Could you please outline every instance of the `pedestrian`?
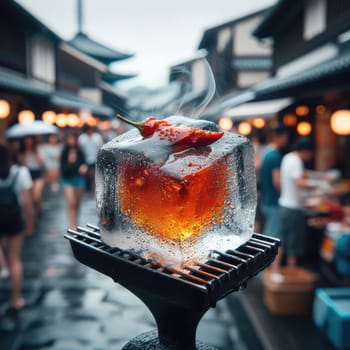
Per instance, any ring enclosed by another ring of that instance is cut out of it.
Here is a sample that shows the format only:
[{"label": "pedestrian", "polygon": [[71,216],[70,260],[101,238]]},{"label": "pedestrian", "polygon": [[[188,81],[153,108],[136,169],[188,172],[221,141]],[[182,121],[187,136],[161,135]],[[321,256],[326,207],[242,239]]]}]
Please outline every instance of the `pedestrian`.
[{"label": "pedestrian", "polygon": [[[264,224],[263,233],[266,235],[272,236],[280,238],[281,232],[281,225],[280,208],[278,202],[280,194],[280,167],[283,155],[289,139],[288,130],[285,126],[279,125],[272,130],[272,140],[266,149],[262,159],[260,173],[261,206],[264,219]],[[280,248],[277,256],[272,265],[272,268],[278,269],[281,264],[281,258],[283,254],[282,249]]]},{"label": "pedestrian", "polygon": [[91,193],[94,193],[95,189],[95,169],[98,152],[100,148],[103,144],[103,140],[100,134],[96,132],[94,128],[90,126],[87,126],[84,133],[79,136],[78,143],[80,147],[84,153],[85,157],[88,167],[88,175],[87,177],[88,181],[87,186]]},{"label": "pedestrian", "polygon": [[289,153],[283,157],[281,165],[281,194],[279,200],[281,215],[281,234],[283,250],[287,256],[287,266],[292,268],[297,266],[297,258],[303,255],[305,249],[306,233],[306,220],[303,212],[302,193],[303,189],[308,189],[312,188],[307,181],[307,172],[305,171],[304,164],[312,160],[314,149],[314,144],[310,138],[306,137],[302,137],[297,140],[294,151]]},{"label": "pedestrian", "polygon": [[33,202],[36,213],[40,213],[42,208],[42,194],[45,182],[44,181],[44,161],[43,156],[41,150],[38,146],[37,139],[33,136],[28,136],[23,139],[21,146],[21,149],[19,159],[22,165],[26,166],[29,170],[33,183],[32,193],[33,198]]},{"label": "pedestrian", "polygon": [[4,241],[7,251],[8,268],[10,273],[11,283],[11,307],[16,310],[23,308],[25,303],[21,295],[21,290],[23,275],[23,270],[21,258],[21,254],[23,239],[23,233],[28,234],[32,234],[34,227],[34,222],[32,198],[32,180],[28,169],[24,166],[17,165],[12,162],[8,148],[5,144],[0,143],[0,217],[0,239]]},{"label": "pedestrian", "polygon": [[261,198],[260,181],[260,171],[262,158],[266,148],[265,141],[265,135],[263,130],[254,128],[250,136],[250,139],[252,143],[254,151],[254,163],[257,185],[257,201],[255,221],[254,230],[256,232],[261,232],[262,222]]},{"label": "pedestrian", "polygon": [[61,172],[63,181],[64,191],[67,203],[68,213],[71,228],[76,229],[77,227],[78,215],[81,201],[86,185],[86,177],[88,170],[84,154],[77,144],[77,136],[73,133],[69,133],[66,139],[66,144],[62,152],[60,164],[61,164]]},{"label": "pedestrian", "polygon": [[54,193],[58,192],[59,188],[59,172],[60,164],[59,162],[62,150],[61,144],[59,142],[57,134],[51,134],[48,138],[48,143],[44,146],[42,150],[44,159],[44,163],[47,174],[47,178],[49,183],[51,192]]}]

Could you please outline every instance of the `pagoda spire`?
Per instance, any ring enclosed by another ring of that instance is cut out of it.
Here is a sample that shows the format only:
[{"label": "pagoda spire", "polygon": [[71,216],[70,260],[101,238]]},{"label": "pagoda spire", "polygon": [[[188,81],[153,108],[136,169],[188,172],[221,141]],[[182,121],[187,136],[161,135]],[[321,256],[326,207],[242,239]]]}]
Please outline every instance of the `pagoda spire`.
[{"label": "pagoda spire", "polygon": [[77,11],[78,29],[78,33],[83,33],[83,0],[77,0]]}]

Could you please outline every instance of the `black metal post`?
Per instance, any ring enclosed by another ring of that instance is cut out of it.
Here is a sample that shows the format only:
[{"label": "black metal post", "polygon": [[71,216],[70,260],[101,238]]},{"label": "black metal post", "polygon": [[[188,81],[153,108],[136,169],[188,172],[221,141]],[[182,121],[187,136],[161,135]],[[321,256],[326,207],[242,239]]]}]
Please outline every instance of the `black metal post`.
[{"label": "black metal post", "polygon": [[137,350],[141,349],[168,350],[216,350],[201,343],[196,343],[196,332],[199,322],[209,308],[209,306],[202,310],[187,309],[179,305],[172,304],[152,295],[145,293],[145,290],[140,290],[134,289],[129,286],[124,286],[128,289],[142,300],[152,313],[156,321],[158,330],[158,339],[155,339],[154,333],[144,333],[141,337],[137,337],[130,341],[122,350]]}]

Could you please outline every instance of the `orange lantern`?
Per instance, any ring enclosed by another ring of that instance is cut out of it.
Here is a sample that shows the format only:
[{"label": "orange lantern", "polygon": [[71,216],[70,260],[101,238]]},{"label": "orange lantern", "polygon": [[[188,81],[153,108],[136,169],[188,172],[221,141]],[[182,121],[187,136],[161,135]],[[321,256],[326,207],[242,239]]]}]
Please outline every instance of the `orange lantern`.
[{"label": "orange lantern", "polygon": [[220,128],[227,131],[231,130],[233,126],[233,120],[227,117],[222,117],[221,119],[220,117],[218,124]]},{"label": "orange lantern", "polygon": [[0,99],[0,119],[5,119],[9,116],[10,112],[10,106],[9,102],[3,99]]},{"label": "orange lantern", "polygon": [[88,116],[87,123],[88,125],[92,127],[96,126],[97,124],[97,119],[94,117],[90,116],[89,118]]},{"label": "orange lantern", "polygon": [[57,114],[56,119],[56,125],[62,128],[63,128],[67,126],[67,118],[66,114],[62,113],[58,113],[60,114]]},{"label": "orange lantern", "polygon": [[70,127],[77,127],[79,124],[80,120],[77,114],[73,113],[71,113],[67,115],[67,125]]},{"label": "orange lantern", "polygon": [[338,110],[332,114],[330,121],[330,125],[333,132],[338,135],[350,135],[350,110]]},{"label": "orange lantern", "polygon": [[245,136],[250,134],[252,130],[252,126],[247,122],[241,122],[238,126],[237,130],[241,135],[245,135]]},{"label": "orange lantern", "polygon": [[323,105],[317,105],[316,108],[316,112],[319,114],[324,114],[326,111],[326,107]]},{"label": "orange lantern", "polygon": [[77,126],[78,128],[82,128],[84,125],[85,124],[83,120],[81,119],[79,119],[79,122]]},{"label": "orange lantern", "polygon": [[18,120],[20,124],[27,124],[33,122],[35,120],[35,116],[33,112],[30,110],[23,110],[19,112],[18,116]]},{"label": "orange lantern", "polygon": [[56,113],[53,111],[47,111],[43,112],[42,116],[42,120],[45,122],[50,124],[54,124],[56,120]]},{"label": "orange lantern", "polygon": [[99,125],[100,130],[109,130],[111,127],[111,122],[109,121],[102,121],[104,122],[100,122]]},{"label": "orange lantern", "polygon": [[305,105],[301,105],[296,107],[295,112],[298,116],[305,116],[309,114],[309,107]]},{"label": "orange lantern", "polygon": [[254,127],[259,128],[263,128],[265,126],[266,122],[263,118],[257,118],[252,121],[254,122],[252,122]]},{"label": "orange lantern", "polygon": [[296,116],[295,115],[290,113],[291,114],[288,114],[284,115],[283,119],[283,123],[287,126],[292,127],[296,124],[297,120]]},{"label": "orange lantern", "polygon": [[312,130],[312,126],[309,122],[303,121],[304,122],[300,122],[297,126],[297,130],[298,134],[302,136],[306,136],[310,134]]}]

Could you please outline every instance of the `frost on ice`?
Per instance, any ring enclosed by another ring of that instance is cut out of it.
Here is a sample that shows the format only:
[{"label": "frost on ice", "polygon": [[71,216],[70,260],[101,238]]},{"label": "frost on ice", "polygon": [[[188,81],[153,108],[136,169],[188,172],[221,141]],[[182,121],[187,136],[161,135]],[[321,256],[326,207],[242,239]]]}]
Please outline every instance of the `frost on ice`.
[{"label": "frost on ice", "polygon": [[[106,244],[124,249],[131,249],[148,258],[157,258],[163,263],[180,263],[191,260],[206,260],[213,249],[224,251],[238,247],[250,238],[253,232],[256,202],[256,184],[252,145],[247,138],[233,133],[225,132],[224,136],[211,145],[184,149],[177,149],[155,136],[144,139],[136,129],[119,136],[103,146],[98,155],[96,175],[96,185],[97,207],[102,238]],[[167,119],[171,124],[192,126],[208,130],[217,131],[214,123],[182,117],[171,117]]]}]

